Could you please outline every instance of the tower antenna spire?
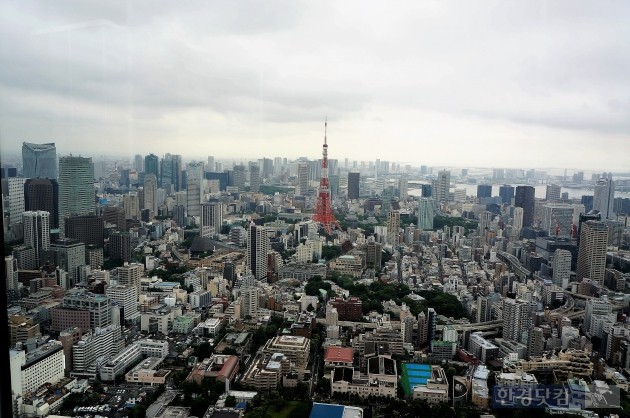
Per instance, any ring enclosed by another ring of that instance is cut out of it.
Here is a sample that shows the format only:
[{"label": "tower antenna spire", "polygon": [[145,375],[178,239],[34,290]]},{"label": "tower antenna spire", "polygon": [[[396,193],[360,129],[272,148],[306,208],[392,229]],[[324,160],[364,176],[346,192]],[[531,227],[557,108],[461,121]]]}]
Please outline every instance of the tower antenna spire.
[{"label": "tower antenna spire", "polygon": [[339,223],[335,218],[332,210],[331,199],[331,193],[328,175],[328,157],[327,134],[327,117],[326,115],[325,124],[325,135],[323,147],[321,169],[321,174],[320,183],[318,191],[317,207],[313,217],[313,220],[322,226],[329,235],[335,226],[340,232],[342,229]]}]

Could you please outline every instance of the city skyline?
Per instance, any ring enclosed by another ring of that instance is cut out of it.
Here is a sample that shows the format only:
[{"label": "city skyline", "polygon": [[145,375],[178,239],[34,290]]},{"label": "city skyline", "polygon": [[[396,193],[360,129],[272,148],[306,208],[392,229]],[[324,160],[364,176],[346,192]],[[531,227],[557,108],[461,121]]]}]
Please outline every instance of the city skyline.
[{"label": "city skyline", "polygon": [[328,115],[331,159],[386,160],[431,166],[553,168],[618,171],[628,167],[630,86],[627,70],[630,60],[626,20],[630,5],[619,3],[550,4],[546,2],[494,2],[472,5],[432,3],[389,5],[368,4],[306,3],[216,3],[212,8],[191,4],[174,8],[119,3],[81,7],[72,2],[45,4],[22,2],[0,6],[4,40],[0,56],[6,64],[0,71],[3,99],[0,147],[3,154],[18,153],[22,142],[56,142],[59,154],[118,155],[179,153],[187,158],[210,155],[220,158],[274,156],[318,158],[323,137],[323,119]]}]

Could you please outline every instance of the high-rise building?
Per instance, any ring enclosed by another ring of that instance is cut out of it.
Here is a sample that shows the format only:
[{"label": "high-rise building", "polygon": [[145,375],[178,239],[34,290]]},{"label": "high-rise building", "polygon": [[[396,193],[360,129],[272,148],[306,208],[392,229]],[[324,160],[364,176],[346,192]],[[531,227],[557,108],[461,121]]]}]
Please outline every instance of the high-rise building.
[{"label": "high-rise building", "polygon": [[219,202],[212,202],[212,203],[201,204],[200,231],[201,237],[207,237],[211,238],[215,235],[220,234],[223,221],[223,205]]},{"label": "high-rise building", "polygon": [[70,288],[83,279],[80,268],[86,265],[85,244],[74,239],[64,238],[50,244],[50,249],[55,259],[56,265],[68,273],[69,283]]},{"label": "high-rise building", "polygon": [[259,306],[259,289],[254,285],[248,284],[241,288],[241,314],[243,318],[249,317],[252,318],[256,318]]},{"label": "high-rise building", "polygon": [[260,168],[258,165],[254,164],[250,164],[249,171],[250,169],[250,191],[253,193],[258,193],[260,189],[260,181],[261,183],[260,174]]},{"label": "high-rise building", "polygon": [[532,316],[534,304],[530,302],[521,300],[516,300],[504,297],[503,302],[502,316],[503,314],[503,338],[510,341],[518,342],[522,342],[523,333],[531,329],[533,317]]},{"label": "high-rise building", "polygon": [[400,224],[400,212],[395,210],[389,212],[388,216],[387,227],[387,243],[395,247],[399,246]]},{"label": "high-rise building", "polygon": [[421,196],[424,197],[432,197],[433,195],[433,186],[430,184],[421,184],[420,186]]},{"label": "high-rise building", "polygon": [[64,296],[62,302],[62,307],[77,310],[89,311],[90,317],[90,328],[94,329],[98,327],[106,327],[112,324],[112,315],[111,302],[110,298],[105,295],[92,293],[85,290],[85,289],[70,289]]},{"label": "high-rise building", "polygon": [[181,172],[182,168],[181,163],[181,155],[172,155],[168,152],[161,161],[160,180],[160,187],[164,188],[167,194],[170,194],[180,190],[181,184]]},{"label": "high-rise building", "polygon": [[541,215],[541,228],[550,236],[569,236],[573,222],[574,207],[570,204],[554,203],[548,203],[543,205]]},{"label": "high-rise building", "polygon": [[107,206],[103,208],[102,215],[103,220],[106,226],[113,226],[117,230],[126,231],[126,220],[125,211],[123,207],[117,206]]},{"label": "high-rise building", "polygon": [[144,171],[144,160],[142,156],[143,155],[137,154],[134,157],[134,168],[137,173],[145,172]]},{"label": "high-rise building", "polygon": [[492,320],[492,299],[487,296],[483,296],[479,295],[477,299],[476,308],[477,306],[476,313],[476,322],[486,322]]},{"label": "high-rise building", "polygon": [[18,260],[11,255],[5,256],[5,272],[6,288],[7,292],[18,292]]},{"label": "high-rise building", "polygon": [[186,204],[188,216],[194,216],[198,217],[201,216],[201,201],[202,195],[201,184],[201,180],[193,177],[187,180],[187,204]]},{"label": "high-rise building", "polygon": [[529,227],[533,226],[535,207],[535,190],[533,186],[517,186],[515,193],[515,206],[518,207],[523,208],[523,227]]},{"label": "high-rise building", "polygon": [[492,185],[481,184],[483,185],[477,185],[477,198],[488,198],[492,197]]},{"label": "high-rise building", "polygon": [[442,170],[438,172],[438,176],[433,193],[437,202],[440,203],[446,202],[449,200],[450,178],[450,171],[446,170]]},{"label": "high-rise building", "polygon": [[554,253],[552,265],[553,269],[553,280],[554,284],[555,284],[563,289],[566,289],[569,283],[571,271],[572,255],[570,251],[561,249],[557,249]]},{"label": "high-rise building", "polygon": [[205,171],[212,172],[214,172],[216,168],[214,156],[208,156],[207,159],[207,166]]},{"label": "high-rise building", "polygon": [[140,263],[127,263],[126,261],[123,265],[117,268],[118,284],[131,286],[135,287],[137,297],[139,297],[141,289],[141,277],[144,271],[144,266]]},{"label": "high-rise building", "polygon": [[608,228],[603,222],[593,221],[586,221],[581,225],[580,240],[578,251],[578,262],[576,274],[578,282],[584,278],[588,278],[600,285],[603,285],[606,265],[606,253],[608,241]]},{"label": "high-rise building", "polygon": [[246,169],[245,165],[240,164],[234,166],[232,180],[232,185],[240,190],[243,190],[245,186],[246,174]]},{"label": "high-rise building", "polygon": [[50,213],[50,222],[51,228],[58,228],[58,201],[59,193],[57,179],[27,179],[24,185],[24,199],[26,211],[45,211]]},{"label": "high-rise building", "polygon": [[65,221],[65,237],[78,240],[86,245],[93,245],[99,247],[103,247],[104,243],[104,223],[103,218],[92,214],[93,215],[81,215],[68,217]]},{"label": "high-rise building", "polygon": [[148,174],[153,174],[157,180],[158,177],[159,179],[159,157],[153,154],[148,154],[150,155],[145,156],[144,163],[144,171],[145,175]]},{"label": "high-rise building", "polygon": [[38,267],[43,265],[43,261],[44,251],[50,250],[50,213],[43,211],[27,211],[23,213],[24,243],[34,249],[35,249],[36,263]]},{"label": "high-rise building", "polygon": [[548,201],[557,201],[561,199],[561,186],[556,184],[550,184],[546,186],[546,195],[545,199]]},{"label": "high-rise building", "polygon": [[13,226],[20,223],[22,220],[22,214],[25,210],[25,198],[24,191],[25,179],[20,177],[10,177],[8,180],[8,196],[9,220],[9,224]]},{"label": "high-rise building", "polygon": [[593,205],[593,209],[598,211],[601,215],[601,219],[614,219],[614,198],[615,188],[614,181],[609,178],[601,178],[596,183],[594,188]]},{"label": "high-rise building", "polygon": [[60,235],[65,234],[65,219],[70,216],[77,215],[91,214],[95,213],[95,195],[92,159],[72,156],[65,156],[59,158],[59,221]]},{"label": "high-rise building", "polygon": [[398,197],[402,200],[403,200],[407,199],[408,195],[408,179],[406,178],[400,178],[398,182]]},{"label": "high-rise building", "polygon": [[515,207],[513,213],[513,218],[512,225],[515,229],[520,230],[523,228],[523,215],[524,213],[523,208],[519,207]]},{"label": "high-rise building", "polygon": [[418,229],[425,230],[433,230],[434,214],[434,206],[432,198],[427,198],[423,197],[418,200]]},{"label": "high-rise building", "polygon": [[123,207],[125,215],[125,219],[131,219],[135,220],[139,218],[140,208],[140,204],[139,199],[137,193],[128,193],[123,196]]},{"label": "high-rise building", "polygon": [[57,179],[57,161],[56,148],[54,143],[38,144],[23,142],[22,150],[23,172],[23,177],[28,178],[40,178]]},{"label": "high-rise building", "polygon": [[109,255],[111,260],[120,260],[124,262],[128,262],[131,261],[132,254],[131,237],[128,232],[116,231],[110,235],[109,242]]},{"label": "high-rise building", "polygon": [[514,187],[510,185],[503,185],[499,187],[499,195],[503,204],[511,204],[512,200],[514,197]]},{"label": "high-rise building", "polygon": [[41,385],[48,384],[54,385],[64,378],[64,357],[62,344],[58,341],[51,341],[27,353],[25,350],[10,350],[10,375],[11,389],[13,396],[20,397],[37,390]]},{"label": "high-rise building", "polygon": [[157,214],[158,203],[157,188],[157,179],[155,175],[151,173],[145,174],[143,192],[143,208],[149,209],[154,216]]},{"label": "high-rise building", "polygon": [[108,285],[104,293],[110,298],[111,301],[116,303],[123,308],[123,312],[124,320],[132,320],[138,313],[138,299],[136,287],[128,285],[117,284],[119,285]]},{"label": "high-rise building", "polygon": [[380,269],[381,265],[382,255],[382,248],[380,243],[370,240],[366,246],[366,267],[372,269]]},{"label": "high-rise building", "polygon": [[309,177],[309,163],[300,163],[298,166],[297,186],[295,191],[295,195],[300,196],[304,196],[308,193]]},{"label": "high-rise building", "polygon": [[360,190],[360,172],[349,172],[348,175],[347,198],[351,200],[355,200],[359,198]]},{"label": "high-rise building", "polygon": [[249,228],[247,242],[247,265],[255,278],[259,280],[266,279],[267,275],[268,259],[268,254],[270,250],[270,241],[265,227],[256,225],[252,222]]}]

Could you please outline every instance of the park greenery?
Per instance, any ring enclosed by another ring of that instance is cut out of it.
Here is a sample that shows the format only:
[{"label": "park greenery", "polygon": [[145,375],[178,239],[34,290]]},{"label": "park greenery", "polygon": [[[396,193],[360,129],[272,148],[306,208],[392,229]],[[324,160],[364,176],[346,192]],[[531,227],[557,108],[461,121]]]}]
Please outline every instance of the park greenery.
[{"label": "park greenery", "polygon": [[467,234],[472,231],[476,229],[478,225],[477,221],[472,220],[460,217],[453,217],[441,216],[439,215],[434,217],[433,226],[435,230],[441,230],[444,226],[448,226],[452,229],[455,226],[461,226],[465,228],[465,233]]},{"label": "park greenery", "polygon": [[[393,300],[398,306],[405,302],[413,315],[417,315],[428,308],[434,308],[438,314],[458,319],[466,317],[466,312],[456,296],[437,290],[421,290],[417,294],[422,297],[422,301],[415,300],[410,297],[411,291],[406,284],[401,285],[379,281],[374,281],[368,285],[356,282],[354,278],[348,276],[333,274],[330,280],[342,288],[349,291],[350,295],[358,297],[362,301],[364,315],[372,311],[383,313],[383,301]],[[331,283],[323,280],[320,276],[314,276],[305,284],[305,294],[319,297],[320,289],[326,290],[330,294],[332,287]]]}]

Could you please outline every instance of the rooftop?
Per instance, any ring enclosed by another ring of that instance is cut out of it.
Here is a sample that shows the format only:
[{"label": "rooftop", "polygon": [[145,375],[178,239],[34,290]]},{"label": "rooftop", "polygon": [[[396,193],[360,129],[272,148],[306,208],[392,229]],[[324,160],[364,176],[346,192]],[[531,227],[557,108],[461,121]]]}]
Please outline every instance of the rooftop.
[{"label": "rooftop", "polygon": [[354,352],[352,348],[335,346],[332,346],[327,348],[325,353],[324,360],[330,362],[343,362],[352,363],[354,356]]}]

